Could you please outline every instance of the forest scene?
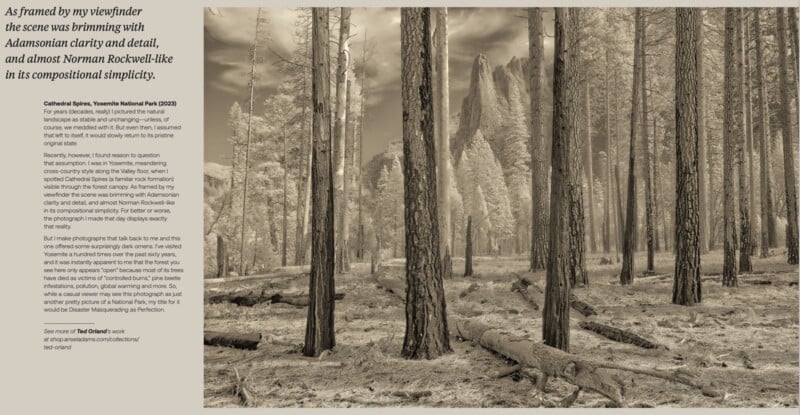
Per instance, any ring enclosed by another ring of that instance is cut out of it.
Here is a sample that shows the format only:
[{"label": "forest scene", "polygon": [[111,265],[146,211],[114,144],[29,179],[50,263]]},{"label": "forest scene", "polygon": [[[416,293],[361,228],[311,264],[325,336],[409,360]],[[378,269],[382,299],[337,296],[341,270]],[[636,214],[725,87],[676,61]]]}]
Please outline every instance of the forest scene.
[{"label": "forest scene", "polygon": [[206,407],[640,407],[798,407],[798,55],[797,8],[340,8],[205,8],[204,325],[204,403]]}]

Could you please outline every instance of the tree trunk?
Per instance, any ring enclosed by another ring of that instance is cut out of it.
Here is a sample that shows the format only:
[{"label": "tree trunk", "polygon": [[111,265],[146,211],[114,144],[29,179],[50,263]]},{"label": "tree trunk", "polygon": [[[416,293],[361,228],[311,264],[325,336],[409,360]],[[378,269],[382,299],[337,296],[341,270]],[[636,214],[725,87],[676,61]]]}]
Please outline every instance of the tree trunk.
[{"label": "tree trunk", "polygon": [[576,82],[577,63],[573,59],[569,26],[573,19],[567,19],[568,8],[555,8],[555,21],[553,104],[553,126],[551,192],[550,197],[549,250],[547,265],[545,299],[543,318],[543,337],[545,344],[565,351],[569,351],[569,328],[570,258],[571,254],[570,231],[571,148],[576,125]]},{"label": "tree trunk", "polygon": [[[786,234],[787,259],[789,264],[798,264],[798,249],[797,194],[794,161],[795,154],[792,143],[795,129],[792,125],[791,112],[791,101],[788,75],[787,71],[786,34],[786,21],[783,8],[777,8],[776,13],[776,24],[778,56],[778,68],[780,84],[785,87],[779,87],[781,103],[780,109],[781,127],[783,141],[784,167],[786,202],[787,229]],[[798,92],[794,89],[794,93]]]},{"label": "tree trunk", "polygon": [[284,126],[283,139],[283,165],[284,169],[283,180],[283,192],[282,211],[282,235],[281,258],[281,266],[285,267],[287,265],[288,225],[288,174],[287,143],[287,139],[285,131],[286,126]]},{"label": "tree trunk", "polygon": [[745,101],[746,129],[746,145],[748,180],[749,209],[748,213],[749,223],[749,235],[750,255],[754,255],[758,244],[756,225],[756,201],[755,178],[756,171],[754,168],[754,149],[752,99],[752,85],[751,74],[750,51],[751,38],[750,31],[750,21],[749,17],[745,17],[743,30],[744,42],[743,51],[744,55]]},{"label": "tree trunk", "polygon": [[342,7],[339,24],[338,53],[338,60],[336,74],[336,116],[333,137],[333,143],[334,181],[335,240],[336,246],[335,268],[337,273],[345,272],[344,264],[345,240],[344,219],[346,215],[345,205],[346,201],[344,192],[345,180],[344,174],[346,145],[346,116],[348,71],[350,54],[349,47],[349,40],[351,8]]},{"label": "tree trunk", "polygon": [[630,145],[627,196],[627,207],[623,243],[623,263],[619,281],[623,285],[632,284],[634,277],[634,259],[636,220],[637,211],[636,202],[635,155],[636,129],[638,125],[639,105],[640,99],[639,94],[641,63],[641,41],[643,21],[641,8],[636,8],[635,13],[634,65],[633,70],[632,103],[630,129]]},{"label": "tree trunk", "polygon": [[711,245],[709,241],[710,235],[709,231],[711,220],[710,215],[713,210],[709,208],[710,200],[706,187],[706,177],[711,173],[707,168],[707,153],[705,117],[704,58],[704,27],[703,9],[698,9],[695,20],[696,62],[696,69],[697,99],[696,112],[699,157],[698,161],[699,189],[700,231],[699,240],[701,253],[707,253]]},{"label": "tree trunk", "polygon": [[[582,102],[580,85],[570,89],[568,97],[567,120],[571,123],[569,127],[570,153],[569,169],[570,175],[569,182],[570,242],[570,286],[582,286],[586,285],[588,278],[585,266],[586,240],[584,205],[583,201],[583,162],[585,158],[582,149],[583,134],[580,117],[581,113],[579,106]],[[568,14],[569,22],[567,26],[569,33],[567,38],[569,42],[567,64],[568,75],[576,82],[580,83],[579,61],[580,57],[580,8],[568,8]]]},{"label": "tree trunk", "polygon": [[449,139],[450,141],[449,122],[449,62],[447,18],[447,8],[438,8],[436,12],[436,28],[434,38],[436,54],[435,65],[436,69],[435,73],[436,109],[435,118],[437,161],[437,181],[440,235],[440,251],[442,255],[442,265],[444,278],[451,278],[452,263],[450,258],[452,250],[448,237],[451,225],[450,194],[451,173]]},{"label": "tree trunk", "polygon": [[[653,150],[652,161],[653,205],[653,219],[654,241],[654,246],[656,251],[661,251],[659,231],[659,205],[661,201],[658,190],[660,185],[660,179],[658,173],[658,150],[657,127],[657,116],[653,115]],[[667,232],[665,228],[663,232]]]},{"label": "tree trunk", "polygon": [[699,193],[698,160],[698,111],[697,74],[698,66],[696,62],[698,42],[696,38],[696,18],[701,12],[691,8],[677,8],[676,13],[676,60],[675,73],[677,77],[675,94],[676,110],[676,204],[675,215],[677,223],[682,224],[676,228],[676,251],[672,303],[683,305],[694,305],[701,302],[701,264],[699,240],[700,230],[698,206]]},{"label": "tree trunk", "polygon": [[[615,165],[614,169],[616,188],[616,208],[617,218],[616,222],[618,226],[618,230],[617,234],[618,236],[617,241],[618,251],[622,244],[620,231],[623,220],[621,190],[619,169],[619,165]],[[617,259],[619,263],[619,255]]]},{"label": "tree trunk", "polygon": [[362,180],[363,172],[363,155],[364,131],[367,93],[365,79],[366,81],[366,53],[368,45],[367,38],[367,31],[365,27],[364,42],[362,52],[362,67],[360,95],[361,100],[360,107],[359,135],[358,148],[358,162],[357,166],[358,170],[358,237],[357,259],[363,260],[365,247],[362,205],[363,201],[363,184]]},{"label": "tree trunk", "polygon": [[548,200],[546,196],[548,192],[548,165],[545,153],[546,149],[542,118],[542,106],[543,98],[542,94],[543,62],[544,58],[543,35],[542,12],[540,8],[529,8],[528,12],[530,69],[529,73],[531,117],[531,141],[530,145],[531,159],[532,213],[530,271],[545,269],[547,265],[548,238],[546,237],[548,226]]},{"label": "tree trunk", "polygon": [[223,278],[228,276],[227,250],[225,240],[221,235],[217,234],[217,278]]},{"label": "tree trunk", "polygon": [[611,196],[613,193],[611,183],[611,148],[610,107],[608,74],[609,70],[609,50],[606,50],[605,57],[604,84],[605,112],[605,122],[606,144],[605,148],[606,162],[605,182],[604,209],[603,214],[604,218],[603,223],[603,253],[610,253],[611,239],[611,218],[610,214],[611,208]]},{"label": "tree trunk", "polygon": [[654,273],[654,232],[655,222],[653,216],[653,208],[652,181],[650,165],[650,153],[648,131],[648,118],[647,75],[646,62],[647,24],[643,15],[642,20],[640,47],[641,73],[640,77],[641,87],[642,114],[641,127],[641,138],[643,145],[643,158],[642,169],[644,173],[645,195],[645,237],[647,256],[647,273]]},{"label": "tree trunk", "polygon": [[349,237],[350,233],[349,196],[351,179],[352,151],[347,150],[352,148],[354,122],[351,110],[352,99],[351,92],[351,87],[352,81],[348,79],[346,83],[345,128],[345,146],[343,149],[344,154],[343,181],[340,218],[342,220],[341,233],[339,237],[341,244],[338,249],[339,263],[341,268],[341,272],[350,272],[350,248]]},{"label": "tree trunk", "polygon": [[597,252],[597,245],[595,231],[594,198],[593,179],[594,175],[593,168],[593,153],[591,127],[591,114],[590,89],[588,77],[584,82],[584,97],[585,111],[584,115],[585,119],[584,142],[586,174],[588,195],[589,234],[590,248],[592,253]]},{"label": "tree trunk", "polygon": [[[719,196],[719,191],[714,191],[715,187],[713,171],[714,161],[713,157],[711,139],[706,139],[706,150],[708,170],[707,178],[708,182],[707,203],[715,209],[717,207],[715,195]],[[719,219],[719,215],[711,215],[707,217],[708,238],[707,243],[709,251],[715,250],[716,239]],[[707,115],[707,111],[703,113],[703,118]],[[712,209],[707,210],[712,211]]]},{"label": "tree trunk", "polygon": [[[308,103],[303,103],[301,108],[300,147],[297,163],[297,189],[295,243],[295,256],[294,265],[299,266],[305,262],[305,246],[304,241],[307,228],[308,199],[310,199],[310,192],[305,191],[307,185],[310,185],[311,155],[312,153],[313,139],[311,131],[311,122],[307,122],[307,111]],[[306,62],[309,62],[311,57],[310,42],[309,40],[310,30],[306,30],[305,53]],[[310,71],[303,67],[302,90],[305,95],[308,85],[308,75]],[[309,128],[307,132],[305,128],[307,124]]]},{"label": "tree trunk", "polygon": [[257,60],[258,40],[259,30],[261,19],[261,8],[258,8],[256,20],[255,32],[252,50],[250,78],[249,108],[248,110],[247,137],[243,170],[243,194],[241,218],[240,262],[240,275],[245,275],[245,251],[246,217],[247,193],[248,189],[249,153],[251,141],[253,104],[254,99],[256,75],[255,75]]},{"label": "tree trunk", "polygon": [[[769,122],[767,112],[767,103],[761,43],[762,38],[760,24],[760,9],[755,7],[754,11],[755,60],[755,80],[758,90],[756,105],[759,123],[757,128],[759,142],[760,176],[761,242],[760,257],[765,258],[769,256],[770,241],[769,226],[772,208],[771,181],[769,171],[768,148],[769,144],[767,134]],[[772,220],[774,230],[774,216]]]},{"label": "tree trunk", "polygon": [[309,289],[309,304],[303,354],[307,356],[318,356],[322,351],[331,349],[335,346],[334,317],[335,286],[334,281],[334,217],[331,150],[330,95],[329,8],[312,8],[312,78],[313,122],[312,186],[311,263]]},{"label": "tree trunk", "polygon": [[401,8],[401,79],[403,118],[403,152],[406,242],[406,330],[402,353],[405,358],[416,359],[433,359],[450,351],[441,265],[437,201],[433,98],[431,74],[430,8]]},{"label": "tree trunk", "polygon": [[734,190],[734,151],[741,132],[737,108],[742,108],[738,89],[741,85],[738,79],[736,50],[740,48],[740,43],[736,42],[735,29],[740,23],[740,9],[734,8],[725,8],[725,14],[724,97],[723,140],[723,193],[724,197],[723,210],[724,234],[723,286],[737,286],[737,278],[736,251],[737,245]]},{"label": "tree trunk", "polygon": [[737,93],[738,103],[736,109],[736,115],[740,128],[736,143],[736,161],[738,170],[740,228],[740,238],[739,271],[744,272],[753,271],[750,256],[752,254],[749,204],[748,197],[748,172],[747,168],[749,156],[745,152],[747,131],[749,127],[745,115],[745,86],[744,59],[745,47],[743,33],[743,23],[742,12],[739,10],[736,31],[736,61],[738,89]]},{"label": "tree trunk", "polygon": [[473,254],[472,233],[472,216],[467,216],[467,222],[465,242],[466,245],[465,250],[465,268],[464,275],[465,277],[472,276],[473,274],[472,258]]}]

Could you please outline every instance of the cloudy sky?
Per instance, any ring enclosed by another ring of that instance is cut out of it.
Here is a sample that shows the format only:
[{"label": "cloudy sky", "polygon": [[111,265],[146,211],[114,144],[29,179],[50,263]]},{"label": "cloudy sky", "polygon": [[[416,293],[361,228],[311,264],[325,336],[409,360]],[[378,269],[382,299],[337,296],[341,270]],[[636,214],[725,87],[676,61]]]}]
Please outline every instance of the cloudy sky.
[{"label": "cloudy sky", "polygon": [[[248,59],[249,48],[253,40],[257,9],[247,8],[206,9],[205,16],[205,160],[229,165],[231,151],[228,142],[227,113],[232,104],[238,100],[243,110],[247,110],[249,92],[248,85],[250,65]],[[357,8],[352,10],[351,49],[359,60],[364,40],[364,30],[368,31],[368,43],[375,43],[375,50],[367,68],[368,105],[364,147],[365,161],[386,148],[389,142],[398,140],[402,137],[400,79],[400,10],[395,8]],[[451,8],[448,14],[451,112],[457,113],[468,89],[472,62],[479,53],[485,53],[493,66],[507,63],[513,56],[528,57],[526,10],[503,8],[461,9]],[[292,9],[262,9],[262,16],[266,17],[269,47],[284,56],[290,56],[294,46],[293,35],[299,11]],[[283,79],[276,64],[278,60],[263,43],[258,52],[263,58],[257,69],[258,75],[255,112],[260,110],[258,104],[275,91]],[[331,28],[332,36],[338,34],[338,26]]]}]

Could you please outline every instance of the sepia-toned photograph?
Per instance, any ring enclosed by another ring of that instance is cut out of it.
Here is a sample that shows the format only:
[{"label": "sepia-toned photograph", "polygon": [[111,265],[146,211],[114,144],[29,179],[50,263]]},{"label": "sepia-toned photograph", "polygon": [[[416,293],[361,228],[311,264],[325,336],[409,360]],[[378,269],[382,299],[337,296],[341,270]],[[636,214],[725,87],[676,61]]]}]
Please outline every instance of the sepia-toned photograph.
[{"label": "sepia-toned photograph", "polygon": [[455,408],[798,408],[798,342],[798,9],[787,8],[218,8],[204,9],[204,406],[285,408],[402,407]]}]

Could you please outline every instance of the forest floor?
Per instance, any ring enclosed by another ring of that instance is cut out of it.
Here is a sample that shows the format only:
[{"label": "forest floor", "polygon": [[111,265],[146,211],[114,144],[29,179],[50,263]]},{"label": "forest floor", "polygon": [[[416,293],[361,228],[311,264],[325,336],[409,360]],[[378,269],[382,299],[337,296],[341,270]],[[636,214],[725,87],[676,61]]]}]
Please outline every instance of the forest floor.
[{"label": "forest floor", "polygon": [[[718,251],[703,256],[703,304],[689,308],[671,304],[673,256],[662,252],[656,256],[656,276],[638,278],[631,286],[620,286],[617,280],[620,264],[599,265],[603,254],[587,254],[590,286],[573,290],[576,296],[597,308],[598,315],[587,318],[571,309],[570,352],[600,361],[647,369],[673,370],[682,366],[723,392],[713,398],[684,385],[625,371],[613,371],[625,384],[627,405],[661,407],[798,407],[798,267],[785,264],[785,250],[765,259],[753,258],[754,273],[739,276],[739,288],[721,287],[722,254]],[[264,337],[255,351],[205,345],[204,362],[205,407],[235,407],[243,404],[232,392],[237,370],[253,394],[251,405],[266,407],[543,407],[571,395],[577,388],[561,379],[550,379],[543,394],[537,395],[529,377],[511,376],[497,379],[495,374],[514,363],[471,342],[463,342],[451,337],[453,352],[432,361],[409,361],[400,357],[405,326],[404,307],[400,299],[379,287],[366,264],[354,264],[352,273],[336,276],[336,290],[346,296],[335,304],[336,348],[317,359],[301,356],[307,309],[280,303],[241,307],[229,303],[204,305],[206,330],[261,333]],[[544,288],[545,272],[528,273],[526,258],[499,258],[479,257],[474,259],[475,276],[463,278],[463,260],[454,260],[454,278],[445,281],[447,312],[475,319],[506,332],[536,340],[541,339],[541,310],[535,311],[510,287],[519,275]],[[236,289],[259,289],[286,294],[307,292],[307,278],[296,275],[284,277],[266,277],[206,286],[206,296]],[[613,341],[578,327],[580,320],[591,320],[625,329],[666,347],[649,350]],[[603,407],[611,402],[595,392],[581,392],[572,407]],[[385,263],[382,276],[404,278],[402,262]],[[532,287],[528,290],[542,308],[544,296]],[[639,267],[646,262],[641,252],[635,260]],[[475,291],[464,292],[473,283]]]}]

